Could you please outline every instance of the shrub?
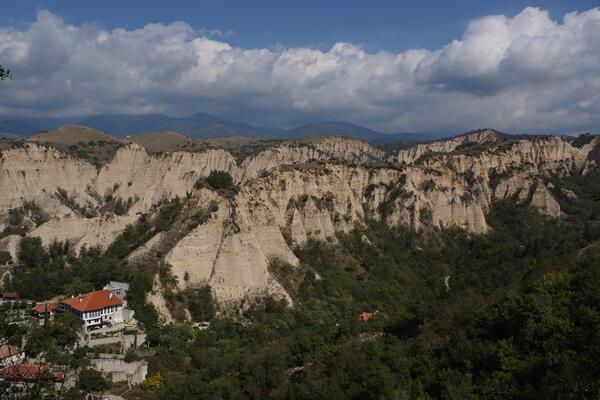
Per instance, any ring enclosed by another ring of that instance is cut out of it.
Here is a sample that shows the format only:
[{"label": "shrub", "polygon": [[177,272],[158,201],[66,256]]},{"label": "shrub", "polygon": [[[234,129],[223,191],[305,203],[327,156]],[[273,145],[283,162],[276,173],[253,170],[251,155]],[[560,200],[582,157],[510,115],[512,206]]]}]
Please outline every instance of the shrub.
[{"label": "shrub", "polygon": [[91,369],[84,369],[79,373],[79,377],[77,385],[80,389],[86,392],[102,392],[108,389],[110,386],[109,384],[99,371]]},{"label": "shrub", "polygon": [[128,363],[129,363],[140,360],[142,358],[138,356],[134,349],[130,349],[126,352],[125,356],[124,361]]},{"label": "shrub", "polygon": [[30,268],[38,266],[42,266],[46,264],[48,260],[48,256],[43,247],[41,239],[38,237],[24,237],[20,242],[19,248],[18,255],[19,260],[23,266]]},{"label": "shrub", "polygon": [[0,251],[0,265],[6,264],[12,261],[12,258],[9,252],[5,251]]},{"label": "shrub", "polygon": [[233,179],[229,173],[225,171],[213,170],[206,179],[206,181],[209,185],[215,189],[225,189],[231,187],[233,183]]},{"label": "shrub", "polygon": [[143,381],[141,386],[145,390],[150,390],[155,391],[163,387],[164,383],[163,377],[160,373],[160,372],[156,372],[150,376]]},{"label": "shrub", "polygon": [[188,301],[188,306],[193,320],[198,321],[206,321],[212,319],[215,315],[215,306],[210,286],[209,285],[188,289],[186,293],[186,297]]}]

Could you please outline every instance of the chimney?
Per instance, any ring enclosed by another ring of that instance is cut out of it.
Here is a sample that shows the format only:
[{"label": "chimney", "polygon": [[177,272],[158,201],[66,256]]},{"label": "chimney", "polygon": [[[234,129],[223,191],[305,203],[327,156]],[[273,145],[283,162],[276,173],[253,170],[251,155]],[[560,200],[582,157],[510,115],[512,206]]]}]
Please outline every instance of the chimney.
[{"label": "chimney", "polygon": [[79,301],[81,304],[82,301],[82,297],[80,293],[79,295]]},{"label": "chimney", "polygon": [[109,292],[109,299],[112,299],[113,295],[113,293],[111,292]]}]

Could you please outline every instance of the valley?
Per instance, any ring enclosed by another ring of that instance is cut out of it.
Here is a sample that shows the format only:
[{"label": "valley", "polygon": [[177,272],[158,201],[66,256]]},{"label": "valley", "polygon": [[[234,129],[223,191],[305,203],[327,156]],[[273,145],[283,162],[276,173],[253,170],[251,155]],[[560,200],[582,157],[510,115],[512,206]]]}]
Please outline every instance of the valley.
[{"label": "valley", "polygon": [[[404,398],[441,398],[454,390],[468,391],[473,378],[481,385],[492,385],[488,370],[454,364],[468,361],[450,353],[459,332],[469,337],[469,347],[483,338],[472,313],[492,313],[510,296],[529,296],[520,291],[555,278],[573,285],[594,256],[599,238],[598,171],[600,140],[597,136],[574,138],[510,136],[488,129],[410,147],[378,146],[340,136],[270,141],[231,139],[197,141],[170,133],[114,138],[88,128],[70,126],[26,140],[7,140],[0,157],[0,246],[4,289],[38,301],[100,289],[109,279],[131,283],[128,301],[148,337],[150,370],[174,378],[158,392],[134,390],[132,398],[174,398],[179,390],[235,390],[224,397],[261,398],[310,398],[325,385],[333,390],[352,374],[358,374],[352,381],[374,382],[359,373],[360,359],[380,367],[380,380],[390,373],[406,373],[372,387],[347,387],[331,397],[403,393]],[[419,368],[424,363],[442,363],[448,376],[430,376]],[[398,369],[389,358],[396,351],[409,363]],[[210,329],[196,332],[192,325],[210,320]],[[232,369],[237,371],[233,381],[216,379]],[[255,392],[245,379],[259,379],[276,379],[258,383]],[[328,365],[320,351],[331,352],[335,365]],[[358,315],[365,312],[374,315],[368,322],[360,322]],[[415,346],[426,346],[415,359],[411,354]],[[517,397],[529,389],[512,387]],[[349,351],[355,346],[363,349],[353,357]],[[201,372],[200,384],[188,381]],[[230,349],[222,347],[228,340],[236,344]]]}]

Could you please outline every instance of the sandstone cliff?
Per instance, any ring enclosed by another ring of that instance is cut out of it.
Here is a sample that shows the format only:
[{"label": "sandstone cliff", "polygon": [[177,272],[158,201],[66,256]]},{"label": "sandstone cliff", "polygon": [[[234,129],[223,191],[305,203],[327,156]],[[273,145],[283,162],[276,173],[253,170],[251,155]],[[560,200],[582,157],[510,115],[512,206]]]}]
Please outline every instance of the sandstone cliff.
[{"label": "sandstone cliff", "polygon": [[[139,213],[147,212],[161,200],[176,197],[195,200],[199,209],[214,201],[219,207],[207,219],[173,243],[164,258],[171,267],[180,289],[201,283],[210,285],[221,305],[236,304],[248,297],[269,294],[291,301],[285,291],[269,272],[269,264],[276,260],[284,261],[293,268],[299,262],[290,248],[310,240],[335,240],[336,232],[346,232],[369,218],[385,221],[389,225],[408,225],[416,228],[457,226],[475,233],[487,233],[486,213],[494,200],[512,197],[556,218],[562,213],[548,186],[549,176],[591,172],[599,160],[600,142],[598,138],[578,148],[559,138],[515,139],[490,131],[478,132],[415,147],[388,158],[383,151],[360,141],[338,138],[317,138],[300,142],[281,143],[248,157],[239,165],[230,153],[222,149],[151,154],[138,144],[127,144],[119,149],[112,160],[99,167],[53,148],[35,143],[0,152],[0,229],[6,227],[4,220],[10,210],[32,200],[49,216],[31,227],[27,234],[41,237],[45,245],[54,240],[68,240],[78,247],[98,245],[105,247],[129,224],[135,223]],[[214,169],[230,172],[239,188],[236,194],[228,196],[194,185]],[[159,235],[130,255],[129,260],[133,262],[165,239]],[[15,256],[15,235],[0,241],[0,248],[6,248]],[[149,299],[165,313],[159,286]],[[128,206],[116,214],[114,204],[117,199]]]}]

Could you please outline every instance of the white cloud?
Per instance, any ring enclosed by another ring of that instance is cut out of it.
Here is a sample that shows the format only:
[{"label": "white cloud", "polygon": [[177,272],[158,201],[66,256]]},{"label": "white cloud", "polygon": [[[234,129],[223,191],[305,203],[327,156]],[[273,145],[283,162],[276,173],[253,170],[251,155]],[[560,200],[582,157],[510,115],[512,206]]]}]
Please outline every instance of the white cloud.
[{"label": "white cloud", "polygon": [[514,17],[488,16],[472,22],[462,37],[437,50],[418,49],[399,53],[384,52],[367,53],[360,46],[338,42],[327,51],[304,48],[246,49],[233,47],[223,40],[231,33],[218,31],[195,31],[186,23],[150,24],[136,30],[115,29],[108,31],[97,25],[71,26],[49,11],[40,11],[35,22],[23,30],[10,27],[0,28],[0,63],[13,70],[14,79],[0,86],[0,115],[85,115],[106,112],[164,112],[178,115],[206,111],[255,123],[288,125],[311,120],[346,120],[389,131],[453,131],[486,126],[512,131],[567,131],[600,128],[600,8],[566,14],[561,22],[553,21],[545,10],[527,8]]}]

